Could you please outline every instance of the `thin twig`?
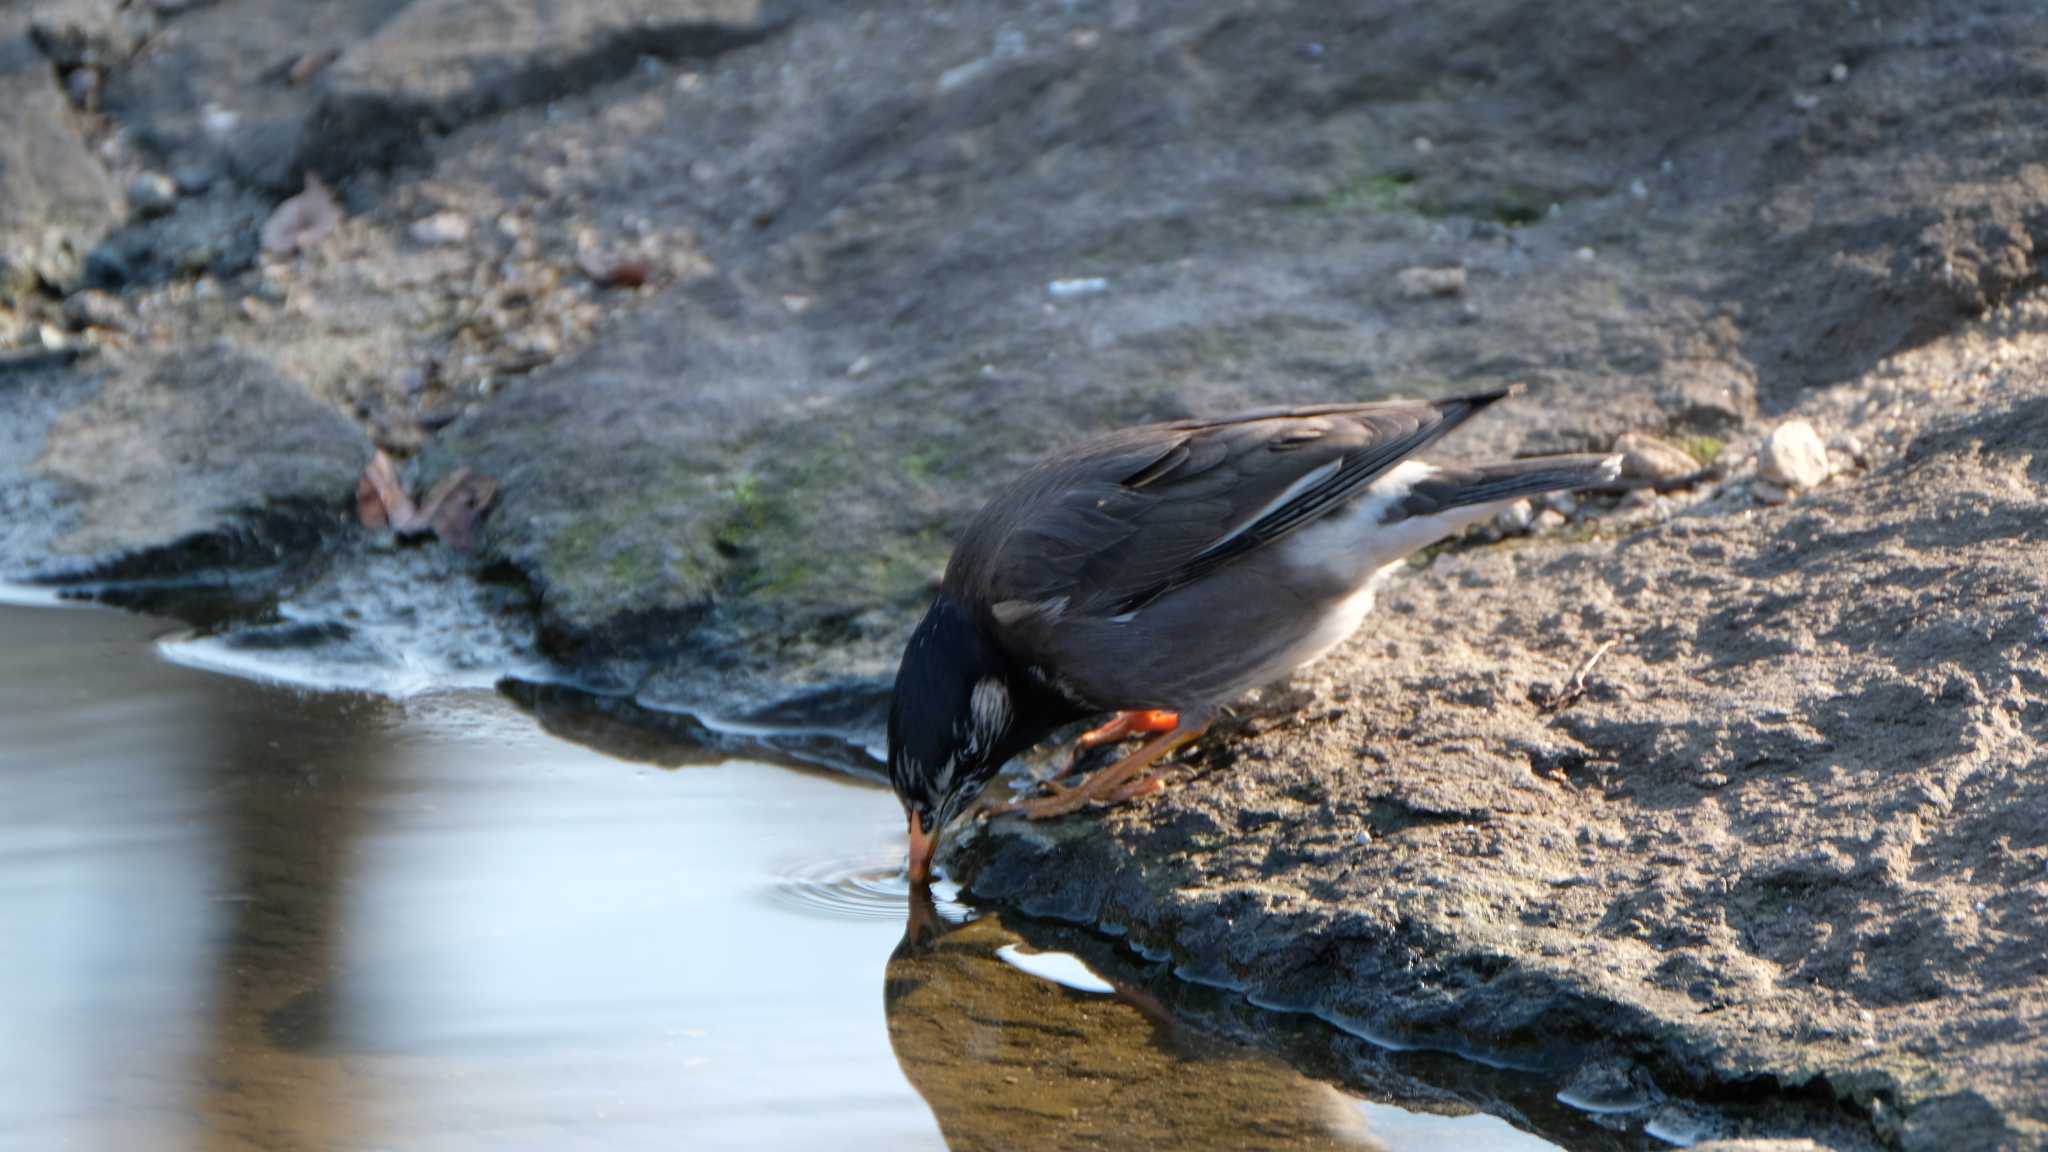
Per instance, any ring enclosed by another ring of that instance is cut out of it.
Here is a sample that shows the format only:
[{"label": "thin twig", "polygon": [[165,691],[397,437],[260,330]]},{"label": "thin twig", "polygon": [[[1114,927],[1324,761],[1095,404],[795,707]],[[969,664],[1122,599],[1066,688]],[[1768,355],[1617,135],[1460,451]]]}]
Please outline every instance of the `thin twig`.
[{"label": "thin twig", "polygon": [[1586,678],[1600,659],[1627,637],[1617,637],[1603,643],[1579,665],[1563,688],[1548,694],[1546,699],[1538,701],[1539,709],[1546,713],[1554,713],[1568,707],[1582,697],[1586,690]]}]

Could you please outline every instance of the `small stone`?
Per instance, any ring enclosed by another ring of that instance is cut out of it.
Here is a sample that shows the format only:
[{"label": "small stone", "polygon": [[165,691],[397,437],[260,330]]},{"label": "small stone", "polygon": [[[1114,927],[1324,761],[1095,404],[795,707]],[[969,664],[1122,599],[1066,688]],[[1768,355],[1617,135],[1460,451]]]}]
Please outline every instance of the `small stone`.
[{"label": "small stone", "polygon": [[1801,418],[1782,423],[1765,438],[1759,457],[1760,472],[1766,480],[1790,489],[1810,488],[1823,482],[1831,472],[1825,445],[1811,424]]},{"label": "small stone", "polygon": [[1752,494],[1759,503],[1772,506],[1783,505],[1790,502],[1791,494],[1786,488],[1767,481],[1761,481],[1752,486]]},{"label": "small stone", "polygon": [[1576,498],[1569,493],[1563,492],[1553,492],[1545,495],[1545,501],[1548,507],[1568,519],[1576,516],[1579,511],[1579,503]]},{"label": "small stone", "polygon": [[145,218],[162,216],[175,209],[178,198],[178,188],[172,178],[161,173],[147,171],[138,174],[130,181],[126,196],[131,210]]},{"label": "small stone", "polygon": [[1623,454],[1622,477],[1654,483],[1677,479],[1700,471],[1697,462],[1681,448],[1646,434],[1631,432],[1618,437],[1612,450]]},{"label": "small stone", "polygon": [[203,108],[201,122],[203,127],[209,135],[218,140],[224,140],[234,132],[240,123],[240,117],[235,111],[210,103]]},{"label": "small stone", "polygon": [[1647,186],[1642,179],[1638,178],[1632,181],[1629,187],[1629,193],[1632,198],[1638,201],[1644,201],[1648,199],[1649,193]]},{"label": "small stone", "polygon": [[1846,63],[1838,62],[1829,67],[1828,77],[1831,82],[1839,84],[1845,82],[1849,77],[1850,71]]},{"label": "small stone", "polygon": [[1504,535],[1519,535],[1527,532],[1536,518],[1533,506],[1529,500],[1521,498],[1497,513],[1494,518],[1494,526]]},{"label": "small stone", "polygon": [[130,320],[126,309],[119,297],[104,291],[88,289],[73,294],[65,299],[62,306],[62,313],[68,326],[75,331],[96,328],[124,331],[130,327]]},{"label": "small stone", "polygon": [[215,179],[215,173],[212,167],[206,164],[197,162],[184,162],[174,168],[171,176],[179,195],[192,196],[203,194],[211,188]]},{"label": "small stone", "polygon": [[92,67],[82,67],[72,71],[64,78],[67,95],[74,107],[90,113],[97,109],[102,77],[100,70]]},{"label": "small stone", "polygon": [[1546,508],[1533,519],[1533,529],[1538,532],[1553,531],[1566,525],[1568,521],[1564,515],[1553,508]]},{"label": "small stone", "polygon": [[1598,258],[1596,250],[1590,247],[1582,247],[1576,250],[1575,255],[1576,259],[1582,262],[1591,262]]},{"label": "small stone", "polygon": [[103,243],[89,250],[85,264],[85,281],[95,287],[117,289],[127,283],[133,274],[126,256],[116,247]]},{"label": "small stone", "polygon": [[1419,155],[1430,155],[1434,149],[1433,141],[1428,136],[1418,136],[1413,139],[1412,146]]},{"label": "small stone", "polygon": [[1869,468],[1869,460],[1867,448],[1860,439],[1852,433],[1844,432],[1831,440],[1829,447],[1831,455],[1838,454],[1859,468]]},{"label": "small stone", "polygon": [[409,228],[409,234],[416,243],[429,246],[453,246],[466,243],[470,235],[471,227],[469,219],[460,213],[443,211],[417,221]]},{"label": "small stone", "polygon": [[173,255],[173,263],[180,273],[186,275],[197,275],[211,267],[220,253],[213,244],[202,240],[182,248]]},{"label": "small stone", "polygon": [[1396,284],[1402,296],[1411,300],[1460,295],[1465,290],[1467,276],[1465,268],[1460,265],[1439,268],[1411,267],[1403,269],[1396,274]]},{"label": "small stone", "polygon": [[309,171],[303,192],[280,203],[267,220],[261,232],[261,245],[265,252],[281,255],[288,255],[310,250],[337,225],[340,219],[340,209],[320,180]]}]

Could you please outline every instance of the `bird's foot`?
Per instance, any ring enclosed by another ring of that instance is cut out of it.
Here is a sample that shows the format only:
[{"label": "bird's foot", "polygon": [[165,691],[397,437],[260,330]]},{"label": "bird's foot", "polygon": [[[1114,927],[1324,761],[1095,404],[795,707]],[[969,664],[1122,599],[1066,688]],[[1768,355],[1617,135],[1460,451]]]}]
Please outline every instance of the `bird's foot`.
[{"label": "bird's foot", "polygon": [[1118,743],[1137,736],[1170,732],[1179,725],[1179,716],[1176,712],[1160,710],[1119,711],[1107,722],[1083,733],[1075,739],[1066,765],[1048,779],[1059,780],[1073,774],[1092,750],[1103,746]]},{"label": "bird's foot", "polygon": [[1030,820],[1044,820],[1081,810],[1090,803],[1089,785],[1063,786],[1047,781],[1041,781],[1038,786],[1045,791],[1045,795],[1015,800],[990,808],[992,815],[1019,814]]},{"label": "bird's foot", "polygon": [[1167,790],[1169,786],[1162,773],[1153,773],[1123,785],[1111,792],[1103,802],[1103,806],[1112,806],[1161,794]]},{"label": "bird's foot", "polygon": [[1032,820],[1042,820],[1070,814],[1092,805],[1111,806],[1164,791],[1165,785],[1157,774],[1144,774],[1145,770],[1158,760],[1199,736],[1205,725],[1192,728],[1178,726],[1149,740],[1128,756],[1096,772],[1083,784],[1067,788],[1044,782],[1049,795],[1011,802],[995,809],[995,814],[1018,813]]}]

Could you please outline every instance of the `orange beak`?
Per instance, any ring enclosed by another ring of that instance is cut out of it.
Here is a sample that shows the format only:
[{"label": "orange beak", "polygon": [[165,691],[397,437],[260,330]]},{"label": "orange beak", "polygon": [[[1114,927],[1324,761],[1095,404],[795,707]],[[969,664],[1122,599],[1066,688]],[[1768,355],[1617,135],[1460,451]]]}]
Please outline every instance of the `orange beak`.
[{"label": "orange beak", "polygon": [[908,877],[911,884],[921,887],[928,885],[931,877],[932,861],[936,846],[937,830],[925,831],[917,814],[912,812],[908,817],[909,851]]}]

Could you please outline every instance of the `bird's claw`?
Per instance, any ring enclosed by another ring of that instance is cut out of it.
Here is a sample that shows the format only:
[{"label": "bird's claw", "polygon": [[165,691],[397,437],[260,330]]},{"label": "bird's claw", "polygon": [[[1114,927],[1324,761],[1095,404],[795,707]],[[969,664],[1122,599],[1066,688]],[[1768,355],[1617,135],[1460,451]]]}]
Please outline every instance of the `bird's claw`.
[{"label": "bird's claw", "polygon": [[1041,820],[1079,810],[1087,804],[1086,785],[1062,786],[1050,780],[1040,780],[1034,785],[1045,794],[1026,798],[1016,799],[991,807],[992,815],[1020,814],[1031,820]]},{"label": "bird's claw", "polygon": [[1167,786],[1160,776],[1155,774],[1121,784],[1092,778],[1081,785],[1065,787],[1046,781],[1038,782],[1045,795],[1008,802],[991,809],[995,815],[1017,814],[1034,821],[1056,818],[1090,807],[1110,807],[1163,792]]}]

